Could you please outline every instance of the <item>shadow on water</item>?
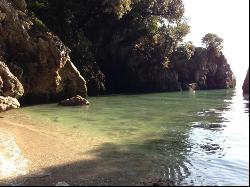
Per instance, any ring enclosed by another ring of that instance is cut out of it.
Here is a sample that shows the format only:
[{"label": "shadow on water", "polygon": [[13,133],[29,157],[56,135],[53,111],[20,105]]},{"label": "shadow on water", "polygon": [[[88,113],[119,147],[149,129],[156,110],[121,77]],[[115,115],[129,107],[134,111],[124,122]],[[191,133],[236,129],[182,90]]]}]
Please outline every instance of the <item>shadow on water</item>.
[{"label": "shadow on water", "polygon": [[99,185],[103,186],[110,185],[147,185],[151,186],[156,185],[177,185],[184,175],[189,173],[185,163],[187,162],[185,154],[187,147],[182,139],[177,139],[173,137],[168,138],[151,140],[146,141],[142,144],[135,144],[119,145],[111,143],[106,143],[88,153],[89,154],[94,155],[94,159],[78,161],[75,162],[43,169],[43,173],[33,173],[25,176],[21,176],[11,180],[0,181],[0,185],[54,185],[60,181],[64,181],[71,185]]}]

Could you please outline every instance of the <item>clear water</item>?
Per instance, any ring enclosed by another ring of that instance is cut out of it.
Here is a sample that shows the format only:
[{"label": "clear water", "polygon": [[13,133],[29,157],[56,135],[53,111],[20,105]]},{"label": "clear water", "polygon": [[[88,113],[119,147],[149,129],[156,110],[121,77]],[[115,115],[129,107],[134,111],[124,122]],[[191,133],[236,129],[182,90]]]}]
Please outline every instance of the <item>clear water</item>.
[{"label": "clear water", "polygon": [[26,107],[6,115],[15,114],[15,117],[21,120],[30,120],[42,122],[36,126],[45,127],[71,137],[84,140],[83,134],[99,138],[103,142],[94,146],[92,152],[98,156],[99,170],[110,170],[101,176],[112,181],[106,184],[115,184],[112,180],[117,180],[118,184],[124,184],[128,181],[140,181],[146,177],[174,181],[179,185],[249,185],[249,98],[234,90],[213,90],[208,91],[161,93],[134,95],[117,95],[89,98],[91,106],[75,107],[62,107],[54,104]]}]

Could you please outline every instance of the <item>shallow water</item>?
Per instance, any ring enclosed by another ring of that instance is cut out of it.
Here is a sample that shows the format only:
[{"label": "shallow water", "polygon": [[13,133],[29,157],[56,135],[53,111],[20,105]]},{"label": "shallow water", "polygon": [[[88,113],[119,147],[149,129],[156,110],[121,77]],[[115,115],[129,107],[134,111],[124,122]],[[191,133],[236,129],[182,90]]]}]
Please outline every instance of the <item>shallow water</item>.
[{"label": "shallow water", "polygon": [[115,180],[125,181],[130,179],[141,181],[145,177],[150,177],[173,180],[179,185],[249,185],[249,98],[234,90],[214,90],[212,91],[180,92],[133,95],[117,95],[89,98],[91,106],[75,107],[62,107],[54,104],[25,107],[16,111],[11,111],[3,115],[12,115],[14,120],[27,121],[39,121],[35,128],[43,128],[54,131],[75,139],[84,141],[83,133],[103,140],[101,144],[93,146],[92,152],[96,154],[101,162],[99,170],[105,171],[109,170],[105,177],[120,174]]},{"label": "shallow water", "polygon": [[5,131],[1,131],[0,134],[0,180],[3,179],[10,177],[17,177],[17,176],[26,174],[28,171],[28,160],[24,158],[19,148],[16,144],[15,139],[11,134]]}]

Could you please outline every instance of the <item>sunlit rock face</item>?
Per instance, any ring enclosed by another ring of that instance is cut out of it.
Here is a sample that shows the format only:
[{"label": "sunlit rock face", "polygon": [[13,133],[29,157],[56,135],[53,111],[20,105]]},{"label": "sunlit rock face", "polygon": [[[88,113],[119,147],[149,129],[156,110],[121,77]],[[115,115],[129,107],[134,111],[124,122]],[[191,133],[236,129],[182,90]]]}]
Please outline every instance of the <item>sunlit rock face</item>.
[{"label": "sunlit rock face", "polygon": [[22,84],[19,81],[10,71],[6,64],[0,61],[0,95],[7,97],[8,96],[15,98],[19,98],[23,95],[24,91]]},{"label": "sunlit rock face", "polygon": [[249,69],[246,76],[246,77],[244,81],[242,89],[243,89],[243,93],[244,93],[248,94],[249,92]]},{"label": "sunlit rock face", "polygon": [[0,96],[0,112],[6,111],[12,109],[16,109],[20,107],[20,105],[17,99],[15,98],[10,97],[6,97]]},{"label": "sunlit rock face", "polygon": [[87,93],[86,83],[84,79],[71,61],[69,55],[70,51],[61,41],[58,37],[49,32],[42,22],[35,18],[31,18],[26,15],[24,11],[26,6],[24,1],[0,0],[0,45],[1,49],[5,54],[6,63],[15,76],[20,80],[24,88],[24,96],[20,100],[32,103],[37,102],[48,102],[54,100],[64,99],[72,96],[79,95],[86,97]]},{"label": "sunlit rock face", "polygon": [[6,64],[0,61],[0,112],[6,111],[11,109],[15,109],[20,107],[20,105],[17,99],[15,98],[18,98],[22,96],[24,92],[23,86],[22,85],[19,81],[10,71]]}]

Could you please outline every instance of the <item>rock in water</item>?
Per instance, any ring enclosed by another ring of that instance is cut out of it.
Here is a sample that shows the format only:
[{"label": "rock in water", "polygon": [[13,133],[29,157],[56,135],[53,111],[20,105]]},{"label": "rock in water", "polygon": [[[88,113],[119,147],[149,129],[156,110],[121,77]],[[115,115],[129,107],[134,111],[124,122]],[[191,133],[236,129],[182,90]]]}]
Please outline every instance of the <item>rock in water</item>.
[{"label": "rock in water", "polygon": [[[0,49],[5,55],[5,61],[10,70],[16,77],[20,77],[20,81],[23,86],[25,91],[22,100],[27,103],[46,102],[68,98],[76,95],[87,96],[87,90],[86,83],[84,79],[71,61],[69,55],[70,51],[61,41],[58,37],[51,33],[41,21],[36,18],[31,18],[19,9],[23,9],[27,6],[20,0],[0,0]],[[15,69],[11,70],[13,66]]]},{"label": "rock in water", "polygon": [[12,109],[16,109],[20,107],[20,105],[17,99],[15,98],[10,97],[6,97],[0,96],[0,112],[6,111]]},{"label": "rock in water", "polygon": [[78,95],[76,96],[71,98],[60,102],[59,105],[68,106],[78,106],[85,105],[89,105],[89,102],[84,98]]},{"label": "rock in water", "polygon": [[247,74],[242,87],[243,91],[243,93],[248,94],[249,94],[249,69],[247,73]]}]

